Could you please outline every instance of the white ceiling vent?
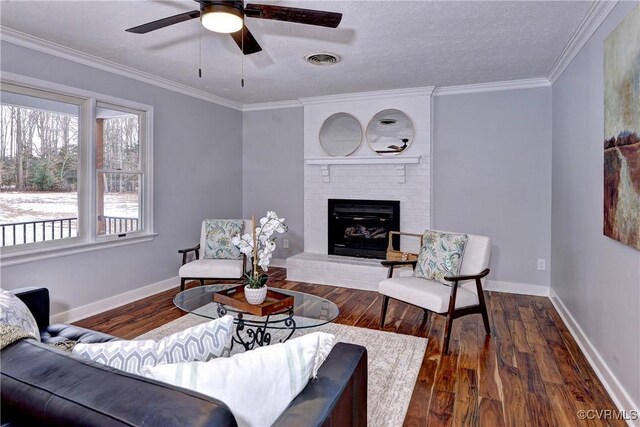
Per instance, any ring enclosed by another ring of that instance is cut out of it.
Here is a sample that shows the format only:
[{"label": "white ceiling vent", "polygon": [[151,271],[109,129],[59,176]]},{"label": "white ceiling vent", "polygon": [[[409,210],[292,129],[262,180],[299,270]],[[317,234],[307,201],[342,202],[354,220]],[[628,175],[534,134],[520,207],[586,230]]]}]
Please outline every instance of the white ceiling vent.
[{"label": "white ceiling vent", "polygon": [[339,55],[330,53],[320,52],[322,53],[312,53],[305,55],[304,59],[308,62],[315,65],[321,66],[325,66],[337,64],[341,59]]}]

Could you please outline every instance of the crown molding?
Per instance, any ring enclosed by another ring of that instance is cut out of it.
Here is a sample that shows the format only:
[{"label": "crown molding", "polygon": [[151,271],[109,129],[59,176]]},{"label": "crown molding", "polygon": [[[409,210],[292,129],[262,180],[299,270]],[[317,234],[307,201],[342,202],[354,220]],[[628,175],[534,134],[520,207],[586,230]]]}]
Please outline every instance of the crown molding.
[{"label": "crown molding", "polygon": [[258,111],[275,109],[294,108],[298,108],[304,105],[298,100],[286,100],[284,101],[278,101],[270,102],[256,103],[244,104],[242,108],[242,112]]},{"label": "crown molding", "polygon": [[203,100],[236,110],[242,111],[242,104],[222,97],[181,84],[126,66],[88,54],[5,27],[0,25],[0,40],[57,57],[146,83],[172,91]]},{"label": "crown molding", "polygon": [[527,79],[493,82],[473,84],[466,85],[437,87],[434,92],[434,96],[441,96],[465,94],[496,91],[511,90],[545,87],[549,87],[551,84],[547,78],[535,78],[531,79]]},{"label": "crown molding", "polygon": [[510,90],[550,87],[551,84],[548,78],[539,78],[503,81],[465,85],[436,87],[432,86],[428,87],[390,90],[355,93],[303,98],[295,100],[249,104],[244,105],[242,111],[255,111],[286,108],[293,108],[301,106],[334,102],[388,98],[408,95],[441,96]]},{"label": "crown molding", "polygon": [[434,86],[424,87],[387,90],[364,92],[341,94],[315,97],[301,98],[299,100],[302,105],[310,105],[327,103],[332,102],[357,101],[364,101],[374,99],[394,98],[400,96],[415,96],[419,95],[426,96],[431,96],[435,88]]},{"label": "crown molding", "polygon": [[552,67],[548,75],[548,80],[553,84],[560,77],[563,72],[598,28],[618,2],[618,0],[607,0],[605,1],[595,1],[593,5],[572,37]]}]

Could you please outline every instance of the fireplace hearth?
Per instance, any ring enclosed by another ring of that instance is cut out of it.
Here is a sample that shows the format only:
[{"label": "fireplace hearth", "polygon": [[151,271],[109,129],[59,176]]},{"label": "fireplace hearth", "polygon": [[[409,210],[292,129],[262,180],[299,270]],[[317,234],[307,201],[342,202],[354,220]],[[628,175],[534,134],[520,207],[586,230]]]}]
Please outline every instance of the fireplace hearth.
[{"label": "fireplace hearth", "polygon": [[[335,255],[382,259],[386,257],[389,231],[399,231],[400,223],[400,201],[373,200],[328,199],[328,255]],[[398,245],[398,242],[394,242],[394,247]],[[398,239],[397,235],[394,239]]]}]

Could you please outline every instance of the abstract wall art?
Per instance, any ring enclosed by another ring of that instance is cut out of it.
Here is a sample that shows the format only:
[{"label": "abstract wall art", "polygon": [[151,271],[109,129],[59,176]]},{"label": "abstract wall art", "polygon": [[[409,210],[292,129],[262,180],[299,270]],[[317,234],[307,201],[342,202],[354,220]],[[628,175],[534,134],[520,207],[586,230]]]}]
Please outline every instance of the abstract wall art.
[{"label": "abstract wall art", "polygon": [[620,23],[604,42],[604,127],[605,133],[604,148],[604,235],[640,250],[640,6],[638,6]]}]

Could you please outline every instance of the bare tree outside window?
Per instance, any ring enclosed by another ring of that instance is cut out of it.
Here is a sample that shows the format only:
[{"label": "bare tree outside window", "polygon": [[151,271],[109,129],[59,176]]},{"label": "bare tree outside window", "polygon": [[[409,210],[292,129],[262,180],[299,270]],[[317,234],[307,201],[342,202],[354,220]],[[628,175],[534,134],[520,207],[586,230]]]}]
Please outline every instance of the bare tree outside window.
[{"label": "bare tree outside window", "polygon": [[78,202],[77,197],[78,141],[79,108],[75,105],[26,96],[3,93],[0,109],[0,237],[2,246],[7,246],[73,237],[77,235]]}]

